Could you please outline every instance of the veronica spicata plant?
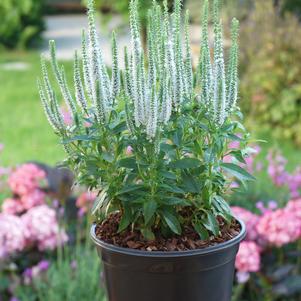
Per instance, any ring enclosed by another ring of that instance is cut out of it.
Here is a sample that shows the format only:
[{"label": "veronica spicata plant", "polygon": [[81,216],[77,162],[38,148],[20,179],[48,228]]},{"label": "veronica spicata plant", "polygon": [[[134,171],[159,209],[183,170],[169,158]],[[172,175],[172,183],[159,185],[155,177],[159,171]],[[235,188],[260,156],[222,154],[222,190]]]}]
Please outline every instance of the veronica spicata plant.
[{"label": "veronica spicata plant", "polygon": [[[248,135],[240,122],[241,115],[236,105],[238,96],[238,20],[232,19],[232,44],[229,57],[229,64],[225,68],[222,27],[219,15],[219,0],[214,0],[213,7],[214,46],[213,59],[210,51],[208,34],[209,12],[209,0],[204,0],[201,49],[198,67],[193,70],[189,34],[189,15],[187,11],[183,27],[181,0],[175,0],[173,13],[169,15],[166,0],[162,8],[155,0],[148,14],[147,49],[143,49],[139,29],[138,0],[131,0],[130,7],[131,48],[124,48],[124,68],[120,69],[116,34],[112,33],[112,71],[105,66],[95,23],[94,2],[90,0],[88,4],[88,33],[83,32],[81,54],[75,53],[74,62],[74,92],[69,89],[64,70],[57,62],[54,42],[50,41],[51,66],[62,95],[72,115],[73,125],[65,126],[59,107],[59,103],[49,79],[46,59],[42,56],[42,81],[38,81],[40,96],[47,118],[54,130],[60,138],[67,155],[67,162],[74,170],[79,184],[85,184],[91,189],[99,191],[92,214],[99,220],[106,217],[112,212],[121,212],[119,232],[129,228],[140,230],[146,239],[154,239],[157,232],[165,235],[180,234],[184,226],[193,226],[203,240],[219,233],[218,216],[230,223],[232,219],[231,211],[223,197],[227,194],[234,177],[241,182],[252,179],[251,175],[240,166],[245,163]],[[230,141],[238,141],[241,147],[235,148],[229,147]],[[230,163],[225,163],[224,157],[230,155],[235,159]]]}]

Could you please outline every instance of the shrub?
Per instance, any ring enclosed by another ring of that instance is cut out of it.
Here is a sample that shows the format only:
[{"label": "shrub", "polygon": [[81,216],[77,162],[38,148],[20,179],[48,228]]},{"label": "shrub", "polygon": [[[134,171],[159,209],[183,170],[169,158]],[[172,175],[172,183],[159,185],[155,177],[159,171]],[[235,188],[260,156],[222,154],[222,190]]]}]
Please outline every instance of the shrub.
[{"label": "shrub", "polygon": [[[113,76],[109,76],[107,68],[104,64],[96,32],[93,1],[90,0],[88,13],[89,25],[88,39],[89,54],[87,50],[85,33],[83,37],[82,57],[84,80],[82,84],[79,55],[75,53],[74,70],[75,99],[66,82],[64,70],[58,65],[54,41],[49,42],[52,68],[73,118],[72,125],[66,125],[60,112],[58,102],[49,79],[46,61],[42,56],[42,68],[43,82],[38,82],[41,99],[47,118],[62,142],[67,154],[67,162],[75,171],[78,182],[100,191],[93,212],[98,220],[118,210],[120,217],[119,232],[129,229],[136,229],[147,239],[154,239],[156,232],[166,236],[179,235],[185,227],[193,227],[202,239],[208,239],[211,234],[218,236],[220,232],[217,216],[230,223],[233,219],[225,198],[234,175],[241,183],[254,178],[239,164],[244,164],[247,151],[246,145],[249,136],[239,121],[241,116],[236,104],[238,87],[237,73],[238,55],[238,22],[235,18],[232,23],[232,42],[229,63],[226,69],[224,62],[222,27],[219,16],[219,0],[214,1],[214,18],[215,46],[213,63],[211,60],[208,35],[208,1],[204,2],[203,16],[202,50],[199,68],[195,73],[192,68],[188,26],[189,18],[187,13],[184,29],[181,25],[181,0],[175,0],[175,12],[170,17],[166,4],[163,9],[155,2],[148,16],[147,54],[143,50],[139,30],[140,26],[136,0],[132,0],[130,6],[130,20],[133,52],[125,51],[125,72],[118,68],[118,53],[115,32],[112,37]],[[231,163],[222,161],[229,153],[237,159]],[[234,140],[239,142],[236,148],[229,147],[229,142]],[[182,29],[186,36],[182,42]]]},{"label": "shrub", "polygon": [[259,1],[255,1],[255,8],[242,27],[241,37],[242,37],[241,49],[244,65],[242,69],[243,73],[241,84],[241,96],[245,101],[243,107],[248,116],[248,124],[258,129],[269,129],[271,133],[277,137],[283,137],[291,139],[300,145],[301,141],[300,133],[301,129],[301,70],[298,63],[301,58],[301,40],[297,38],[301,33],[301,28],[295,16],[290,14],[286,14],[282,17],[273,6],[273,1]]},{"label": "shrub", "polygon": [[18,47],[23,48],[31,46],[34,41],[39,35],[43,29],[44,25],[42,17],[42,8],[43,0],[6,0],[0,2],[0,15],[2,19],[0,25],[0,44],[5,47],[12,48]]}]

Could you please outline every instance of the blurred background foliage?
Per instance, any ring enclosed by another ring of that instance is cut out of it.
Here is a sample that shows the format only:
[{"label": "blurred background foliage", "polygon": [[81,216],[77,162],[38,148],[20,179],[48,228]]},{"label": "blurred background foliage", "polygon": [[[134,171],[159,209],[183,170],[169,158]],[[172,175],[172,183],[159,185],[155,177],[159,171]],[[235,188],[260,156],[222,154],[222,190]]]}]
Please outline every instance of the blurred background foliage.
[{"label": "blurred background foliage", "polygon": [[0,14],[1,18],[0,27],[0,45],[4,47],[11,48],[24,48],[32,46],[33,42],[37,40],[40,34],[44,28],[44,24],[42,16],[43,10],[43,0],[4,0],[0,2]]},{"label": "blurred background foliage", "polygon": [[286,138],[295,142],[296,144],[301,145],[301,70],[299,63],[301,59],[301,36],[301,28],[296,16],[288,12],[280,13],[278,7],[274,5],[272,0],[263,1],[257,0],[253,9],[242,24],[240,35],[241,61],[241,104],[244,111],[248,117],[249,126],[261,131],[263,130],[270,131],[276,138]]}]

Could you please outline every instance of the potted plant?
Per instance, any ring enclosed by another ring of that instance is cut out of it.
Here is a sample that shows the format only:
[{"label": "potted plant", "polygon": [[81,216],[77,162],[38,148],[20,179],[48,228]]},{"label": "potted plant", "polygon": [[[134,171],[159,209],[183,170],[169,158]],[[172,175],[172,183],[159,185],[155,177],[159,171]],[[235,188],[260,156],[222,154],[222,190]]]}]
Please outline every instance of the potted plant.
[{"label": "potted plant", "polygon": [[57,64],[54,41],[50,42],[51,65],[62,95],[70,110],[73,120],[72,125],[65,125],[60,111],[58,101],[49,79],[46,61],[42,56],[42,81],[38,81],[40,96],[47,117],[51,125],[60,138],[67,155],[66,163],[73,168],[79,184],[83,184],[99,193],[92,211],[95,221],[91,229],[91,235],[104,264],[105,281],[110,301],[180,301],[185,300],[230,301],[235,258],[240,242],[245,237],[245,225],[233,217],[225,198],[230,194],[233,181],[243,183],[254,178],[243,168],[248,151],[249,135],[241,123],[242,116],[237,106],[238,82],[237,68],[238,62],[238,22],[235,18],[232,23],[232,42],[227,69],[224,63],[222,25],[219,16],[219,0],[213,2],[214,51],[212,60],[209,46],[208,29],[209,2],[205,0],[203,10],[201,54],[197,68],[193,70],[189,38],[189,17],[187,12],[183,29],[181,22],[181,0],[175,0],[173,13],[169,15],[166,2],[163,8],[155,2],[148,15],[147,53],[143,51],[139,31],[138,0],[130,1],[130,25],[133,49],[124,49],[124,70],[119,69],[118,49],[116,35],[112,34],[112,72],[104,64],[95,25],[94,2],[90,0],[88,6],[88,39],[83,32],[81,60],[75,52],[74,69],[74,95],[69,90],[64,69]]}]

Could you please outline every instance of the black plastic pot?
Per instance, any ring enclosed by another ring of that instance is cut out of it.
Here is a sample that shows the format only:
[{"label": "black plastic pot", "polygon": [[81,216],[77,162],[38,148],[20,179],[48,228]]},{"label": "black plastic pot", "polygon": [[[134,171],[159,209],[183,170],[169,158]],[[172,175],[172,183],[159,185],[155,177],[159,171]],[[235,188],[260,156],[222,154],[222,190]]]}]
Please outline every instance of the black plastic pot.
[{"label": "black plastic pot", "polygon": [[109,301],[230,301],[232,290],[235,258],[241,241],[246,235],[245,225],[241,222],[241,231],[239,235],[231,240],[205,249],[179,252],[147,252],[117,247],[103,242],[96,237],[95,232],[95,225],[92,226],[91,233],[92,238],[97,247],[98,253],[102,260],[104,269],[105,282]]}]

